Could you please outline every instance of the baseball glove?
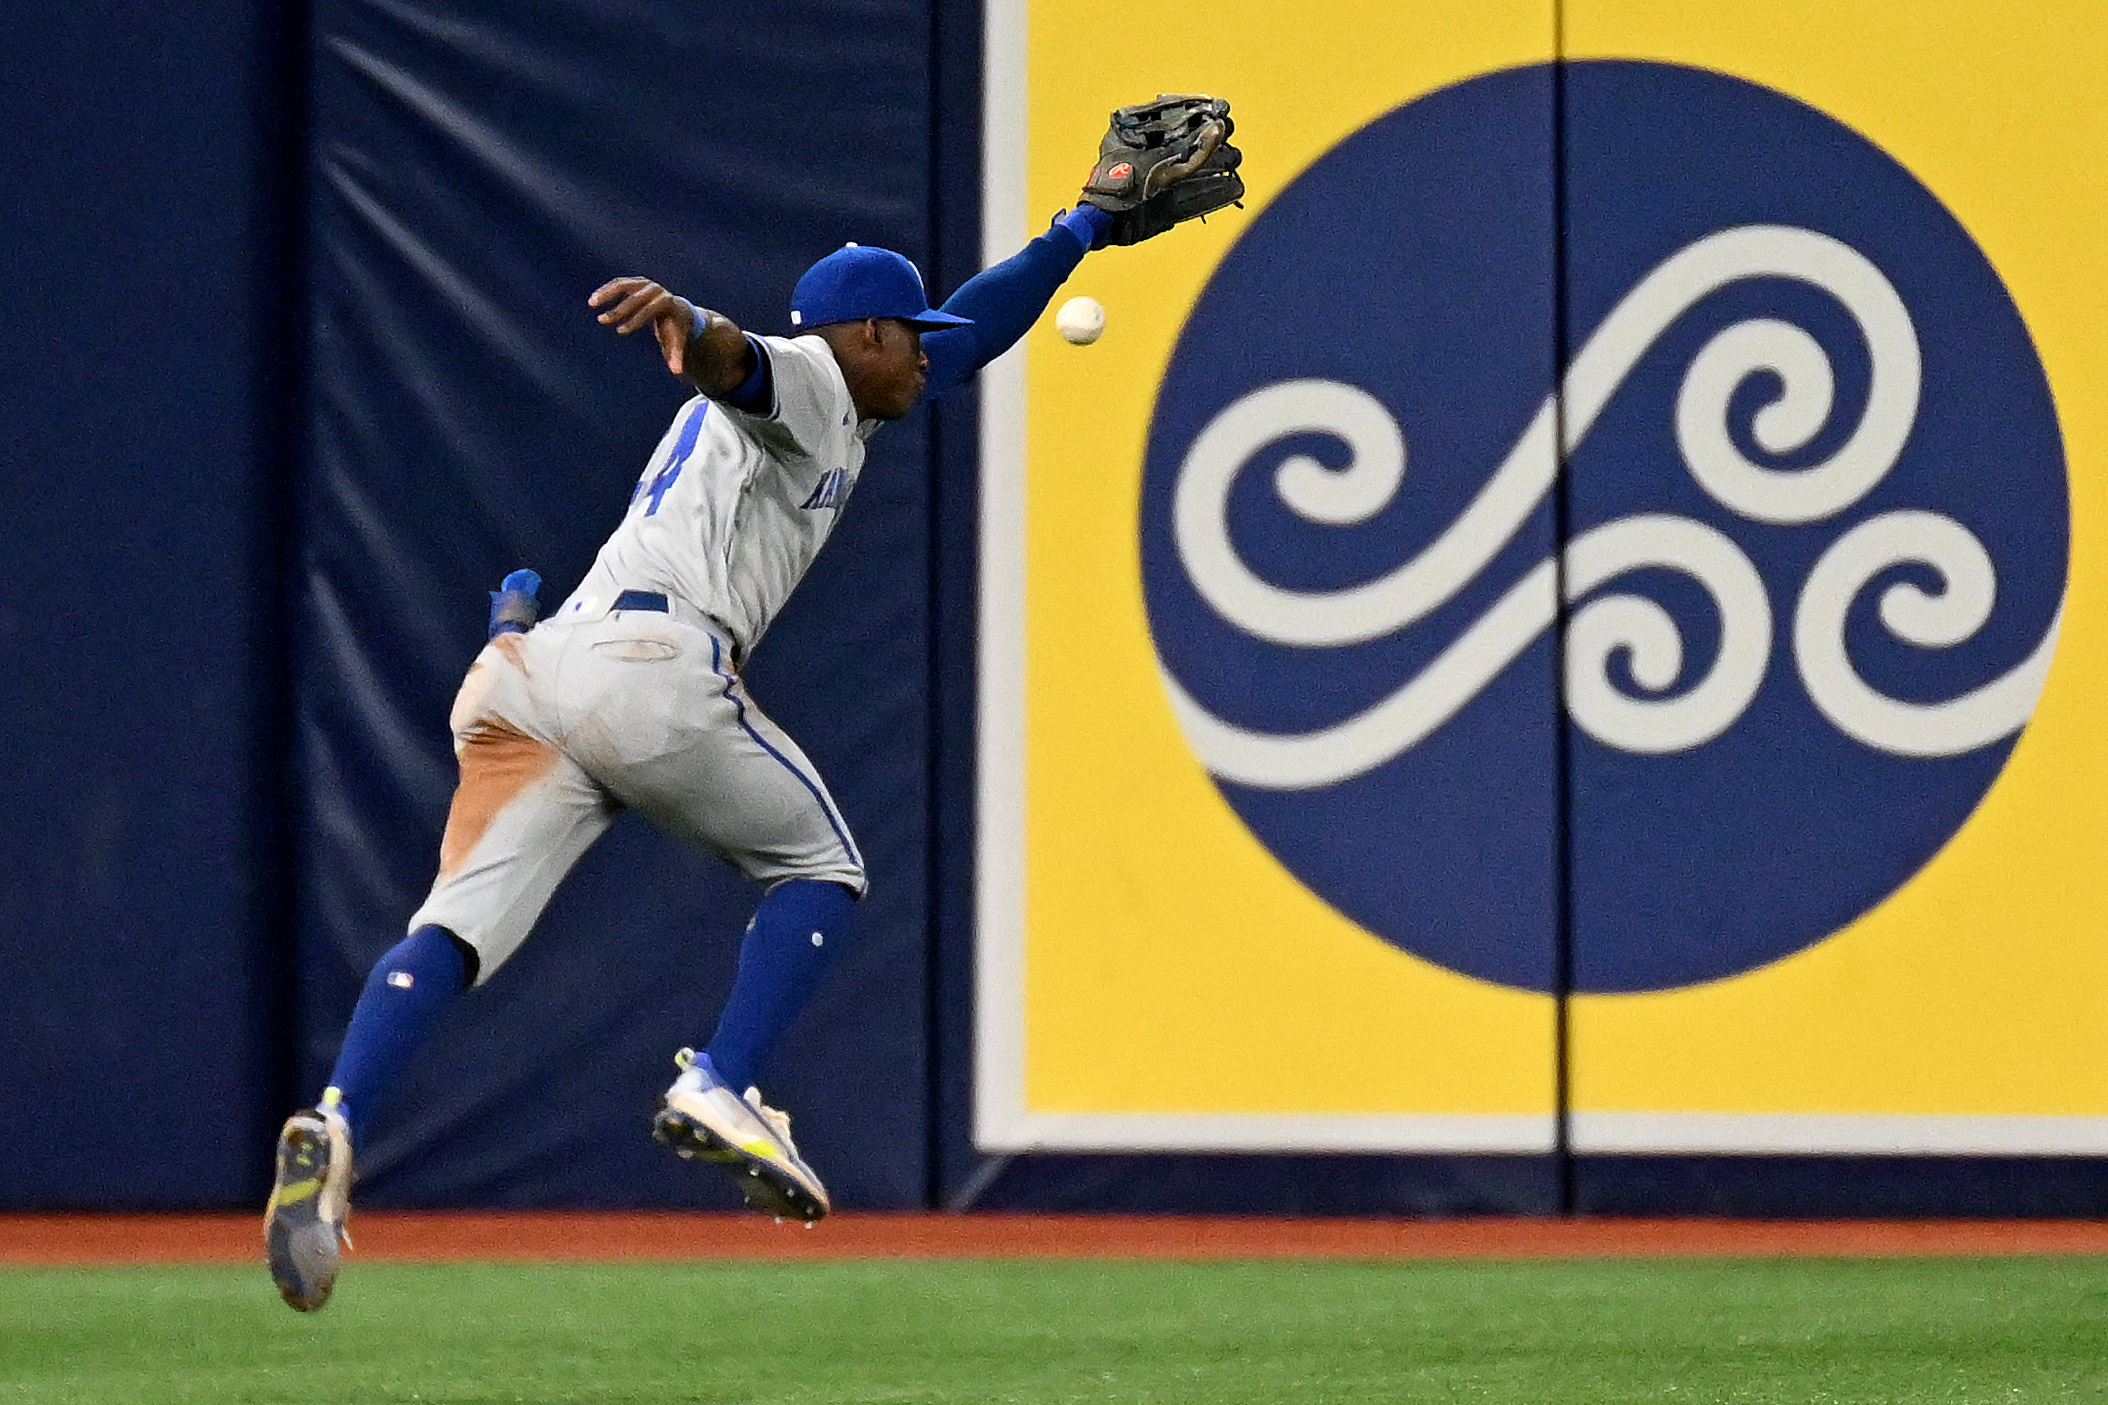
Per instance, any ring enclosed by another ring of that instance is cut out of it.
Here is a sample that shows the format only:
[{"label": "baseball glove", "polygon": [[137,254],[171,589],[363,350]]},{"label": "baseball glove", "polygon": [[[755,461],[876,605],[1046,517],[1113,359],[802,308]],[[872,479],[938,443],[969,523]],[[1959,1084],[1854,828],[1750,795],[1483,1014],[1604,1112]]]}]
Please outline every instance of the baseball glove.
[{"label": "baseball glove", "polygon": [[1204,215],[1239,201],[1246,190],[1237,170],[1243,156],[1228,140],[1234,129],[1227,100],[1192,94],[1172,94],[1114,111],[1097,162],[1083,188],[1084,198],[1113,217],[1102,243],[1127,246],[1152,237],[1186,220]]}]

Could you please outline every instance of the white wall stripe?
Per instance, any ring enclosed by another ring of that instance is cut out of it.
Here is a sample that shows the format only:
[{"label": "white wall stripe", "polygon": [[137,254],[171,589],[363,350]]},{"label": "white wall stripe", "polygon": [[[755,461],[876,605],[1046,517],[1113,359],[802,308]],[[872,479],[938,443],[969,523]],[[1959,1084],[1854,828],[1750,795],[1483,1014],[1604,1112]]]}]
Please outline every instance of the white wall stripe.
[{"label": "white wall stripe", "polygon": [[2037,1115],[1888,1115],[1649,1112],[1576,1112],[1572,1118],[1572,1146],[1581,1154],[1797,1154],[2051,1156],[2108,1154],[2108,1117]]},{"label": "white wall stripe", "polygon": [[1338,1153],[1448,1152],[1457,1153],[1550,1153],[1554,1146],[1552,1117],[1545,1115],[1116,1114],[1053,1114],[1017,1112],[1010,1117],[978,1121],[977,1144],[988,1151],[1240,1151]]},{"label": "white wall stripe", "polygon": [[[980,537],[977,756],[975,1080],[975,1140],[992,1148],[991,1129],[1015,1126],[1024,1115],[1024,940],[1025,394],[1025,346],[1022,341],[980,373]],[[984,67],[982,263],[985,267],[1011,254],[1025,230],[1027,0],[985,0]]]}]

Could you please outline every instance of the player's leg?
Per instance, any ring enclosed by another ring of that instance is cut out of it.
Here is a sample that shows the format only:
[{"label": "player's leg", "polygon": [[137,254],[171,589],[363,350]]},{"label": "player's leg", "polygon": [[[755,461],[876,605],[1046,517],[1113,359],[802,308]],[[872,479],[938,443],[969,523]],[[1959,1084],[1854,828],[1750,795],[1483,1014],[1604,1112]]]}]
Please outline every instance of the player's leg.
[{"label": "player's leg", "polygon": [[795,878],[780,882],[765,895],[743,935],[736,979],[704,1052],[716,1074],[736,1089],[755,1083],[769,1054],[817,989],[850,930],[857,894],[837,881]]},{"label": "player's leg", "polygon": [[716,1073],[740,1089],[757,1080],[768,1056],[820,985],[852,929],[855,904],[866,886],[861,856],[835,802],[803,750],[754,703],[713,639],[708,708],[698,709],[699,732],[678,752],[641,769],[616,789],[668,831],[723,856],[768,889],[742,939],[737,978],[705,1051]]},{"label": "player's leg", "polygon": [[377,1108],[459,991],[488,980],[519,948],[564,877],[619,813],[619,805],[578,766],[549,745],[493,718],[470,729],[460,746],[461,778],[449,815],[439,874],[425,902],[410,920],[411,933],[375,963],[356,1007],[330,1085],[347,1116],[355,1144],[365,1136]]},{"label": "player's leg", "polygon": [[[790,1142],[786,1119],[764,1106],[752,1084],[770,1051],[809,1000],[850,932],[854,903],[865,887],[861,857],[833,801],[805,755],[747,697],[719,641],[700,631],[680,630],[681,658],[664,661],[670,678],[685,675],[677,723],[663,730],[658,746],[603,756],[594,775],[665,830],[726,858],[769,888],[742,941],[738,976],[705,1054],[688,1058],[655,1124],[656,1134],[684,1153],[724,1161],[735,1171],[752,1204],[775,1213],[813,1219],[827,1210],[825,1190]],[[653,719],[638,717],[637,731],[650,731]]]},{"label": "player's leg", "polygon": [[327,1302],[339,1265],[338,1241],[347,1215],[353,1155],[379,1103],[461,988],[489,978],[520,945],[558,884],[620,809],[616,802],[556,747],[505,720],[501,705],[524,717],[534,709],[523,689],[515,636],[505,636],[472,672],[456,706],[455,727],[461,772],[442,845],[440,874],[406,937],[376,963],[358,1002],[329,1088],[315,1107],[292,1116],[281,1131],[274,1188],[266,1216],[266,1247],[272,1274],[289,1305],[312,1311]]},{"label": "player's leg", "polygon": [[273,1192],[266,1214],[266,1245],[273,1276],[288,1304],[312,1312],[327,1301],[339,1264],[338,1238],[345,1232],[354,1145],[363,1144],[366,1118],[352,1119],[351,1110],[370,1111],[372,1091],[388,1086],[406,1065],[445,1006],[472,976],[472,951],[438,926],[422,926],[384,955],[372,971],[354,1013],[331,1083],[316,1107],[292,1115],[280,1132]]},{"label": "player's leg", "polygon": [[[683,1155],[728,1163],[751,1205],[777,1216],[816,1220],[831,1208],[824,1186],[790,1141],[789,1118],[764,1104],[753,1081],[765,1058],[816,989],[848,929],[857,894],[836,881],[791,878],[769,890],[743,936],[736,979],[705,1053],[679,1052],[680,1076],[666,1093],[654,1125],[655,1136]],[[755,1137],[757,1120],[769,1136]]]},{"label": "player's leg", "polygon": [[338,1109],[347,1119],[354,1144],[364,1144],[376,1103],[398,1080],[456,995],[473,984],[480,969],[480,958],[466,942],[442,926],[428,923],[417,927],[381,957],[371,969],[353,1013],[321,1106]]}]

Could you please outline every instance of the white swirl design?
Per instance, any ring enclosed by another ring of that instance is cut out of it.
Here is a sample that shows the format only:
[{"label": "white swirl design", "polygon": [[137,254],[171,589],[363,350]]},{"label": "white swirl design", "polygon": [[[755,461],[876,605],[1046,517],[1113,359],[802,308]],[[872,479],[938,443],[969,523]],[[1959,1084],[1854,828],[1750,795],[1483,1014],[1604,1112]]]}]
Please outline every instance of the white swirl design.
[{"label": "white swirl design", "polygon": [[1957,698],[1932,705],[1892,699],[1868,686],[1853,666],[1843,644],[1845,615],[1858,593],[1880,572],[1909,562],[1930,566],[1944,581],[1942,593],[1932,596],[1910,582],[1897,582],[1882,593],[1878,616],[1891,634],[1921,649],[1951,647],[1971,637],[1988,621],[1995,601],[1995,573],[1988,553],[1975,536],[1953,519],[1924,511],[1896,511],[1874,517],[1845,532],[1818,560],[1802,589],[1794,624],[1795,655],[1804,685],[1821,713],[1843,732],[1870,747],[1909,757],[1960,755],[2020,729],[2031,716],[2043,688],[2060,631],[2061,609],[2030,656],[2001,677]]},{"label": "white swirl design", "polygon": [[[1208,605],[1242,631],[1276,644],[1316,649],[1358,644],[1406,629],[1454,598],[1514,537],[1554,485],[1560,460],[1580,445],[1621,384],[1666,330],[1705,296],[1752,277],[1799,280],[1831,296],[1855,319],[1871,357],[1867,404],[1852,434],[1823,461],[1788,470],[1750,462],[1728,432],[1730,397],[1753,373],[1773,373],[1781,391],[1753,417],[1751,435],[1766,453],[1788,453],[1810,444],[1832,417],[1835,376],[1822,347],[1800,327],[1765,317],[1733,324],[1712,337],[1688,367],[1676,402],[1676,442],[1694,479],[1722,506],[1757,523],[1800,526],[1836,516],[1858,502],[1893,469],[1916,420],[1923,362],[1910,314],[1884,274],[1850,246],[1810,229],[1755,225],[1716,233],[1681,250],[1646,275],[1603,321],[1474,500],[1425,550],[1376,580],[1334,592],[1286,590],[1253,573],[1230,542],[1227,507],[1234,481],[1260,450],[1290,435],[1322,433],[1345,443],[1349,461],[1337,471],[1300,454],[1281,463],[1273,484],[1284,505],[1308,522],[1343,527],[1373,518],[1406,484],[1407,443],[1387,408],[1362,388],[1306,378],[1259,388],[1227,406],[1197,435],[1180,468],[1172,499],[1172,533],[1181,564]],[[1639,595],[1612,595],[1582,602],[1568,620],[1564,692],[1569,715],[1598,742],[1634,753],[1667,754],[1703,745],[1731,728],[1762,686],[1774,636],[1768,596],[1757,569],[1726,535],[1688,518],[1649,513],[1599,525],[1568,544],[1562,558],[1569,605],[1625,572],[1651,566],[1685,573],[1706,590],[1721,621],[1721,647],[1702,678],[1686,681],[1683,640],[1666,610]],[[1863,744],[1911,757],[1960,754],[2012,733],[2030,716],[2056,642],[2055,624],[2030,659],[2002,678],[1951,702],[1926,706],[1889,699],[1864,683],[1845,654],[1842,625],[1851,599],[1879,570],[1913,560],[1933,567],[1949,584],[1938,598],[1899,584],[1884,595],[1881,617],[1892,633],[1920,647],[1949,647],[1973,635],[1989,617],[1993,572],[1981,543],[1951,519],[1917,511],[1882,515],[1841,537],[1812,572],[1795,617],[1794,646],[1809,693],[1826,717]],[[1308,734],[1263,734],[1223,722],[1160,670],[1179,723],[1202,761],[1222,779],[1275,790],[1326,787],[1378,767],[1432,735],[1558,620],[1558,569],[1550,558],[1532,568],[1418,674],[1366,711]],[[1645,697],[1632,697],[1612,683],[1608,665],[1621,652]]]},{"label": "white swirl design", "polygon": [[1617,690],[1607,674],[1610,657],[1618,650],[1627,651],[1634,680],[1658,694],[1675,686],[1683,671],[1683,647],[1675,623],[1657,603],[1635,595],[1610,595],[1583,604],[1569,619],[1565,663],[1565,693],[1569,711],[1582,730],[1606,745],[1631,752],[1665,754],[1697,747],[1724,733],[1745,712],[1763,680],[1772,644],[1772,619],[1764,584],[1754,565],[1730,539],[1710,526],[1670,514],[1644,514],[1607,523],[1578,536],[1566,550],[1566,587],[1570,603],[1626,571],[1652,566],[1677,570],[1695,579],[1710,595],[1721,616],[1721,643],[1707,675],[1679,696],[1639,699]]}]

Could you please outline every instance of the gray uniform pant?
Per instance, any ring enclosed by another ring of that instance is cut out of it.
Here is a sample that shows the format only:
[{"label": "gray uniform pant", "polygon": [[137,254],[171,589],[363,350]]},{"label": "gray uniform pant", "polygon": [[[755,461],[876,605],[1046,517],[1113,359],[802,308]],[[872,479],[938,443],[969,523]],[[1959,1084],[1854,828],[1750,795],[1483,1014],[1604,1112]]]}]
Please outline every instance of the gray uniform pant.
[{"label": "gray uniform pant", "polygon": [[831,797],[803,753],[745,694],[725,639],[661,612],[626,610],[589,620],[551,619],[524,634],[498,635],[469,669],[450,718],[461,773],[442,843],[440,874],[409,926],[441,925],[476,949],[485,981],[518,949],[564,876],[624,807],[634,808],[664,830],[728,861],[764,885],[796,877],[838,882],[861,894],[866,883],[860,855]]}]

